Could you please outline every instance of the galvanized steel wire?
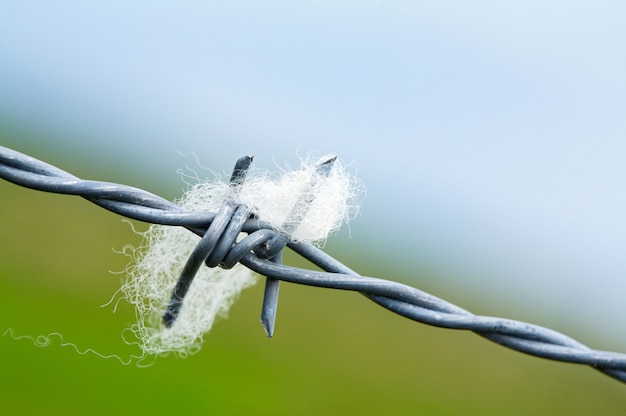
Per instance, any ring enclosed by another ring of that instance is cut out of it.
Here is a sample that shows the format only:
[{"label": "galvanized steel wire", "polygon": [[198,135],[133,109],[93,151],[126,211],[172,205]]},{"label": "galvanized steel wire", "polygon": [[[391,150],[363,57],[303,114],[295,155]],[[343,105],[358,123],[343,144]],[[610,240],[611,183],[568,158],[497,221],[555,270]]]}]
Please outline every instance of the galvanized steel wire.
[{"label": "galvanized steel wire", "polygon": [[[240,242],[226,245],[221,244],[221,253],[213,254],[212,266],[230,267],[238,262],[258,273],[272,279],[305,285],[359,292],[382,307],[415,321],[442,328],[469,330],[500,345],[535,356],[557,361],[588,365],[622,382],[626,382],[626,354],[595,350],[561,333],[536,325],[502,318],[474,315],[458,306],[415,288],[399,283],[373,277],[361,276],[348,267],[313,245],[288,241],[285,245],[325,271],[316,271],[288,266],[268,259],[263,254],[267,241],[275,241],[278,233],[268,224],[259,219],[244,220],[240,219],[238,229],[249,235]],[[203,237],[217,216],[224,214],[208,212],[193,212],[184,210],[172,202],[144,190],[120,184],[81,179],[61,169],[29,156],[0,145],[0,177],[8,181],[31,189],[62,194],[79,195],[93,203],[125,217],[149,223],[183,227]],[[234,215],[235,210],[230,210],[228,215]]]}]

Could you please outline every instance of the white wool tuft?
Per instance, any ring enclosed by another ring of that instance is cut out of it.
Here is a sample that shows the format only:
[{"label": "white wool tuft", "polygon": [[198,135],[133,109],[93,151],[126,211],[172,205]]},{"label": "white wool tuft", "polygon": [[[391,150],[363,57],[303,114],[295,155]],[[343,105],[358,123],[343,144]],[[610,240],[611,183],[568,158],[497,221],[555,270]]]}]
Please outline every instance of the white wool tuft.
[{"label": "white wool tuft", "polygon": [[[168,304],[170,297],[188,257],[200,240],[198,236],[181,227],[153,225],[143,234],[144,240],[141,246],[133,250],[134,263],[127,266],[127,278],[121,289],[126,300],[136,307],[137,323],[130,328],[145,354],[161,354],[172,352],[185,355],[199,351],[203,342],[203,335],[209,332],[217,317],[226,317],[230,308],[242,290],[254,284],[257,278],[250,270],[238,264],[230,270],[201,267],[191,285],[174,325],[169,329],[161,325],[161,317]],[[308,189],[314,198],[309,207],[295,213],[299,223],[291,235],[292,240],[311,242],[323,242],[331,232],[353,217],[359,206],[354,202],[363,186],[336,161],[328,177],[317,176],[311,188],[310,183],[315,174],[315,164],[308,159],[303,161],[301,168],[295,171],[283,171],[278,177],[252,168],[236,199],[238,203],[246,205],[262,220],[268,222],[278,230],[284,230],[285,221],[304,190]],[[229,184],[215,180],[200,182],[190,187],[178,203],[187,210],[216,212],[227,198],[231,197]]]},{"label": "white wool tuft", "polygon": [[[356,200],[362,190],[362,185],[355,177],[347,173],[339,161],[335,161],[329,175],[325,177],[315,173],[317,163],[309,157],[302,160],[299,170],[281,172],[278,176],[256,171],[249,174],[237,199],[257,214],[259,218],[272,224],[276,229],[283,230],[287,228],[285,221],[303,193],[308,192],[314,198],[309,206],[299,204],[300,211],[295,216],[300,222],[294,232],[288,233],[293,241],[321,243],[334,231],[353,218],[358,211],[358,204]],[[312,191],[307,187],[315,177]],[[329,159],[325,157],[318,160]]]}]

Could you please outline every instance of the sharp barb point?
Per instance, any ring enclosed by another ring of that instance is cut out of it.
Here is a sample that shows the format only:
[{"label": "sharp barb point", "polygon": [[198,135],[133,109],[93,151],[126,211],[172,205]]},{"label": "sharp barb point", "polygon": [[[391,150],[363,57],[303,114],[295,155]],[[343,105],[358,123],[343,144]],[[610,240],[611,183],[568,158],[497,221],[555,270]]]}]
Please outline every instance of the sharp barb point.
[{"label": "sharp barb point", "polygon": [[238,187],[242,185],[246,177],[251,164],[253,160],[253,156],[249,155],[240,158],[236,161],[230,180],[230,185]]},{"label": "sharp barb point", "polygon": [[[267,277],[266,281],[261,315],[261,322],[265,330],[267,336],[271,338],[274,333],[278,302],[280,285],[280,280]],[[282,264],[282,252],[279,252],[275,257],[270,260],[274,263]]]},{"label": "sharp barb point", "polygon": [[315,170],[317,174],[324,176],[328,176],[333,166],[335,161],[337,160],[337,156],[331,156],[326,159],[322,159],[316,166]]}]

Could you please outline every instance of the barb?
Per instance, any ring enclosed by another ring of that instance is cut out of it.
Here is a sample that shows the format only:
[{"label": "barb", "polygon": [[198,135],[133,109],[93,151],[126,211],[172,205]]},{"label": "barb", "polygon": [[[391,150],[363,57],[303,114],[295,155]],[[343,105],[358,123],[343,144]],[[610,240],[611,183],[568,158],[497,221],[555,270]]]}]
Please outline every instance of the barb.
[{"label": "barb", "polygon": [[[222,207],[189,258],[182,272],[171,297],[170,302],[162,318],[164,325],[169,328],[173,325],[178,315],[186,294],[194,278],[202,263],[206,262],[207,266],[214,267],[218,265],[231,248],[245,221],[249,216],[249,212],[245,207],[236,205],[230,198]],[[237,193],[244,181],[253,158],[249,155],[239,159],[236,164],[230,181],[231,193]]]},{"label": "barb", "polygon": [[[337,158],[334,156],[323,161],[317,165],[316,170],[306,188],[287,216],[283,224],[282,229],[286,232],[279,232],[270,240],[266,244],[255,249],[255,253],[259,256],[266,259],[270,259],[276,263],[282,263],[282,250],[289,241],[289,234],[296,230],[309,208],[315,196],[313,191],[318,184],[320,179],[329,175],[333,165]],[[261,322],[265,330],[268,337],[273,337],[274,331],[280,284],[280,280],[268,276],[266,280],[261,318]]]},{"label": "barb", "polygon": [[[158,196],[140,189],[113,183],[82,180],[58,168],[13,150],[0,146],[0,177],[16,184],[36,190],[81,196],[106,209],[126,217],[150,223],[185,227],[202,237],[209,234],[220,248],[218,255],[211,251],[205,261],[209,265],[230,268],[239,262],[250,269],[271,279],[305,285],[358,292],[387,309],[415,321],[442,328],[468,330],[508,348],[539,357],[558,361],[588,365],[622,382],[626,382],[626,354],[594,350],[563,334],[537,325],[495,317],[477,316],[453,304],[412,287],[392,281],[362,276],[313,245],[289,241],[286,246],[325,271],[321,272],[286,266],[275,258],[280,252],[271,254],[276,260],[267,260],[263,252],[267,243],[281,235],[261,219],[250,219],[235,207],[227,213],[189,212]],[[220,237],[229,224],[248,235],[236,244],[230,231],[224,243]],[[218,227],[222,230],[215,236],[209,232],[217,221],[227,223]],[[235,186],[243,180],[244,175],[232,180]]]}]

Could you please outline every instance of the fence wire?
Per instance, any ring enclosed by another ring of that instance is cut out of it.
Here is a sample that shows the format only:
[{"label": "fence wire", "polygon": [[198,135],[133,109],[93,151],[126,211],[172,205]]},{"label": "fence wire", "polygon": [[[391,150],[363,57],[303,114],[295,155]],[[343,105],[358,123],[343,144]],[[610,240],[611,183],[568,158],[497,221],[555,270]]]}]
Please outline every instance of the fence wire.
[{"label": "fence wire", "polygon": [[[557,361],[588,365],[622,382],[626,382],[626,354],[594,350],[571,338],[553,330],[523,322],[501,318],[475,315],[453,304],[413,287],[380,278],[362,276],[321,250],[311,244],[283,241],[285,245],[323,270],[316,271],[288,266],[276,261],[275,246],[272,252],[273,260],[263,253],[268,249],[267,242],[279,240],[284,237],[261,219],[241,220],[237,230],[249,234],[242,240],[234,244],[221,245],[220,266],[229,268],[238,262],[273,281],[283,281],[305,285],[359,292],[384,308],[415,321],[442,328],[468,330],[508,348],[535,356]],[[236,210],[222,210],[217,213],[187,211],[167,200],[144,190],[120,184],[81,179],[47,163],[0,145],[0,177],[15,184],[40,191],[82,196],[89,201],[122,216],[149,223],[184,227],[204,238],[213,222],[230,220]]]}]

